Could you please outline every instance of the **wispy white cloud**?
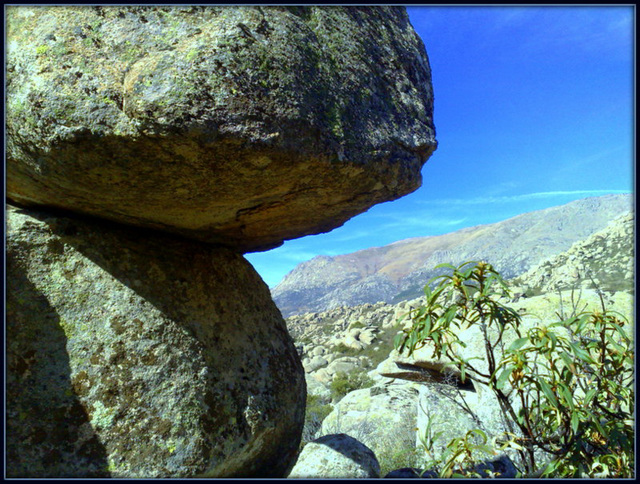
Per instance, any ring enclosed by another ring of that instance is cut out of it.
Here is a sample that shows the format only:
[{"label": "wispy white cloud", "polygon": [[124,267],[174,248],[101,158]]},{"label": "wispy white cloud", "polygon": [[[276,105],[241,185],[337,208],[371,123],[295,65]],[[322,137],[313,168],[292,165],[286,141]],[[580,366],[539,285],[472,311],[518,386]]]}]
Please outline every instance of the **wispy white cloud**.
[{"label": "wispy white cloud", "polygon": [[559,160],[554,169],[550,181],[554,183],[561,183],[576,174],[588,169],[592,166],[608,166],[620,160],[628,159],[629,163],[629,169],[631,169],[632,163],[632,154],[629,147],[618,146],[614,146],[607,149],[597,151],[587,156],[569,156]]},{"label": "wispy white cloud", "polygon": [[336,235],[331,239],[335,242],[348,242],[365,238],[371,238],[371,231],[369,230],[348,231],[346,230],[342,231],[336,230]]},{"label": "wispy white cloud", "polygon": [[412,215],[404,214],[389,214],[385,215],[385,218],[393,219],[389,222],[379,225],[379,229],[385,230],[400,227],[408,228],[411,227],[418,227],[425,230],[430,229],[435,229],[448,228],[458,226],[466,222],[468,218],[456,218],[456,219],[437,217],[430,213],[417,214]]},{"label": "wispy white cloud", "polygon": [[521,7],[529,9],[529,21],[533,21],[536,26],[528,40],[522,47],[526,50],[540,51],[550,46],[556,46],[560,49],[570,49],[575,53],[579,52],[617,55],[626,49],[630,51],[633,44],[633,11],[631,7],[611,6],[594,7],[590,6],[567,6],[565,7]]},{"label": "wispy white cloud", "polygon": [[452,199],[426,200],[416,202],[424,205],[457,206],[496,204],[520,202],[532,200],[571,196],[596,196],[610,194],[619,194],[630,193],[629,190],[613,190],[578,190],[556,191],[537,192],[507,196],[497,196],[477,197],[466,199]]}]

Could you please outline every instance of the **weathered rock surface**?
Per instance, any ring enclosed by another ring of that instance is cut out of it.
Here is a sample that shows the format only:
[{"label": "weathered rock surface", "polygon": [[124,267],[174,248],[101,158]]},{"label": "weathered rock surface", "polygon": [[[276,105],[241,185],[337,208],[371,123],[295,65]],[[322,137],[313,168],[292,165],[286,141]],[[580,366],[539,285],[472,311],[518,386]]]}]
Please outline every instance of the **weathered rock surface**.
[{"label": "weathered rock surface", "polygon": [[390,452],[410,449],[415,446],[416,436],[415,432],[417,415],[419,391],[417,385],[403,383],[399,385],[390,384],[383,384],[350,392],[335,405],[333,410],[323,421],[321,429],[321,435],[328,435],[338,433],[345,433],[357,439],[368,447],[379,457]]},{"label": "weathered rock surface", "polygon": [[66,209],[129,224],[169,231],[200,240],[227,245],[241,251],[262,250],[280,245],[285,239],[331,230],[377,203],[398,198],[420,187],[422,166],[436,147],[430,67],[423,43],[412,28],[403,7],[146,7],[130,6],[86,7],[15,6],[7,8],[7,195],[21,205]]},{"label": "weathered rock surface", "polygon": [[299,446],[304,418],[305,375],[281,316],[269,296],[268,289],[245,259],[229,250],[151,233],[9,207],[7,243],[7,475],[11,477],[105,477],[284,476],[293,464]]},{"label": "weathered rock surface", "polygon": [[[485,260],[491,263],[505,279],[516,277],[546,259],[566,251],[575,243],[605,228],[615,217],[629,212],[633,203],[630,195],[623,194],[588,198],[543,210],[526,213],[498,223],[462,229],[448,234],[430,237],[419,237],[339,256],[319,256],[297,266],[272,291],[274,299],[285,317],[312,311],[324,311],[344,306],[352,306],[383,301],[389,303],[415,298],[423,294],[423,287],[431,278],[443,273],[433,269],[440,263],[458,264],[471,260]],[[630,252],[625,248],[623,253],[626,257]]]},{"label": "weathered rock surface", "polygon": [[[517,477],[517,470],[514,464],[507,455],[502,455],[496,459],[483,462],[470,469],[465,469],[461,470],[465,475],[469,472],[473,472],[478,474],[482,477],[501,478],[510,478],[512,479]],[[438,478],[438,473],[433,470],[422,471],[421,469],[410,467],[395,470],[388,473],[384,478]]]},{"label": "weathered rock surface", "polygon": [[603,291],[623,291],[632,292],[634,288],[634,232],[635,212],[631,211],[615,218],[605,228],[574,244],[567,251],[543,261],[516,279],[513,283],[525,286],[529,293],[548,293],[560,290],[596,287]]},{"label": "weathered rock surface", "polygon": [[334,434],[321,437],[307,444],[302,451],[295,466],[288,477],[293,478],[376,478],[380,477],[380,466],[374,453],[365,445],[349,435],[343,434]]},{"label": "weathered rock surface", "polygon": [[405,468],[397,469],[390,472],[385,475],[384,478],[388,478],[405,479],[410,478],[433,477],[438,477],[430,472],[424,476],[422,471],[419,469],[411,467],[407,467]]}]

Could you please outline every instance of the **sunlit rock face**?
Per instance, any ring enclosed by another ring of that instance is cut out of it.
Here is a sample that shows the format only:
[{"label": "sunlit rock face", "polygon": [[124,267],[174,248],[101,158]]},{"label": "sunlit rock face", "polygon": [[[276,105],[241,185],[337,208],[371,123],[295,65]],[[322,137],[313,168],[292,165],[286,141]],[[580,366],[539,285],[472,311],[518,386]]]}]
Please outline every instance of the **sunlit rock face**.
[{"label": "sunlit rock face", "polygon": [[424,46],[401,7],[87,7],[16,6],[7,8],[7,195],[21,205],[64,209],[132,225],[163,230],[247,252],[274,247],[288,239],[331,230],[375,204],[403,196],[421,186],[421,168],[436,147],[430,67]]},{"label": "sunlit rock face", "polygon": [[228,249],[98,222],[50,215],[46,213],[9,207],[7,242],[7,434],[7,475],[11,477],[110,477],[133,478],[178,477],[282,477],[293,466],[302,434],[306,389],[303,369],[281,315],[270,298],[269,290],[247,261]]}]

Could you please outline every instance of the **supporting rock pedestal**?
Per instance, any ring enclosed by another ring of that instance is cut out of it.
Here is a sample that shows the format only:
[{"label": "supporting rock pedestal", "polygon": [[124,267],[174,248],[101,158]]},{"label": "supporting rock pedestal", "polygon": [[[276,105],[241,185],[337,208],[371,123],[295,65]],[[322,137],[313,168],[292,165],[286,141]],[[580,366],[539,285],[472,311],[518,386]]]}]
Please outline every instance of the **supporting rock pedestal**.
[{"label": "supporting rock pedestal", "polygon": [[243,257],[228,250],[151,233],[9,207],[8,216],[7,253],[7,475],[11,477],[162,477],[283,476],[293,464],[300,441],[304,418],[305,386],[303,369],[281,316],[271,299],[267,287]]}]

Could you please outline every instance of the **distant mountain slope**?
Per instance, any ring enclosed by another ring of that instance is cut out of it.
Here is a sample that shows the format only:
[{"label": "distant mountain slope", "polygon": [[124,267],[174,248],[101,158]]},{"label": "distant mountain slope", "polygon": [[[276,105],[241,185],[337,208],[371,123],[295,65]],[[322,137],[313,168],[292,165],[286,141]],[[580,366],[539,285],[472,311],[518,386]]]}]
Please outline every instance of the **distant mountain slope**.
[{"label": "distant mountain slope", "polygon": [[423,286],[435,274],[433,267],[443,262],[459,263],[468,260],[482,259],[490,261],[507,279],[523,273],[543,260],[567,250],[576,242],[602,229],[614,218],[632,209],[631,195],[608,195],[579,200],[563,205],[520,215],[501,222],[468,228],[440,236],[412,238],[384,246],[333,257],[319,256],[297,266],[271,291],[276,303],[285,317],[296,314],[381,301],[394,302],[413,298],[421,294]]},{"label": "distant mountain slope", "polygon": [[545,260],[517,278],[512,283],[525,287],[528,293],[534,295],[581,287],[592,288],[596,284],[598,289],[609,292],[624,291],[634,293],[634,231],[635,213],[631,211],[616,218],[603,229],[578,242],[574,243],[569,250]]}]

